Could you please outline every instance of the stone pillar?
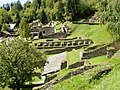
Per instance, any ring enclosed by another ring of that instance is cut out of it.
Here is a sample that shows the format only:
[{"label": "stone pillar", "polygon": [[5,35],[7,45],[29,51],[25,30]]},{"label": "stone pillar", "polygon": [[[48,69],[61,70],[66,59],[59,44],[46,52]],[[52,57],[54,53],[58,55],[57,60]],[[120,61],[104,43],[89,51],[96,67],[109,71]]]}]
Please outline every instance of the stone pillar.
[{"label": "stone pillar", "polygon": [[81,50],[80,53],[80,60],[84,59],[83,58],[83,54],[84,50]]},{"label": "stone pillar", "polygon": [[67,67],[67,61],[63,61],[62,63],[61,61],[61,69],[63,69]]}]

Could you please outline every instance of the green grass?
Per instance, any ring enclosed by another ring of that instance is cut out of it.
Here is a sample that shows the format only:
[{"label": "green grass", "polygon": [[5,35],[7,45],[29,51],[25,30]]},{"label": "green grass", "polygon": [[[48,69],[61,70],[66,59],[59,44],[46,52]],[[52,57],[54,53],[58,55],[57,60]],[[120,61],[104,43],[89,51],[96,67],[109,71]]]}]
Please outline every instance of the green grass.
[{"label": "green grass", "polygon": [[67,60],[69,65],[70,65],[76,62],[80,61],[80,53],[79,55],[80,49],[77,50],[73,49],[72,51],[68,52],[67,53],[66,60]]},{"label": "green grass", "polygon": [[109,34],[106,29],[105,25],[95,25],[81,24],[70,24],[70,27],[73,27],[70,29],[74,29],[74,30],[71,35],[71,36],[68,37],[77,37],[75,36],[79,37],[88,38],[93,40],[95,44],[96,43],[108,43],[112,42],[111,36]]},{"label": "green grass", "polygon": [[106,55],[102,56],[101,56],[89,59],[89,61],[92,65],[101,64],[105,62],[110,62],[110,59],[106,57],[108,56]]},{"label": "green grass", "polygon": [[76,75],[78,76],[71,77],[71,78],[60,83],[55,86],[53,90],[84,90],[84,88],[88,83],[88,78],[86,78],[80,75]]},{"label": "green grass", "polygon": [[62,70],[57,73],[57,78],[56,76],[55,80],[58,79],[62,78],[63,77],[72,71],[72,69],[68,69],[66,68]]},{"label": "green grass", "polygon": [[114,65],[114,68],[113,69],[108,75],[101,78],[102,79],[95,81],[99,84],[94,83],[91,85],[91,89],[89,90],[120,90],[120,84],[119,86],[120,82],[119,79],[120,81],[120,71],[119,73],[120,69],[120,61],[119,63],[120,58],[118,59],[110,59],[111,63],[115,64]]},{"label": "green grass", "polygon": [[[101,56],[94,58],[90,59],[90,63],[93,64],[101,64],[107,62],[108,64],[108,66],[105,64],[103,64],[103,65],[92,69],[87,71],[85,71],[83,75],[79,75],[72,77],[69,79],[59,83],[56,85],[55,86],[53,90],[120,90],[120,80],[119,82],[120,78],[120,71],[119,73],[120,68],[120,64],[119,60],[120,58],[118,59],[110,59],[106,58],[106,54],[105,56]],[[109,67],[109,64],[113,66],[114,64],[114,67],[110,73],[107,74],[109,75],[104,75],[99,79],[92,79],[92,81],[90,81],[92,76],[96,75],[96,71],[97,72],[101,70],[104,70],[105,68]]]},{"label": "green grass", "polygon": [[119,52],[118,50],[116,54],[114,54],[113,58],[120,58],[120,49]]},{"label": "green grass", "polygon": [[56,85],[55,86],[53,90],[91,90],[93,83],[95,83],[93,77],[94,79],[94,75],[95,77],[97,73],[102,71],[105,70],[107,69],[105,68],[107,68],[111,65],[102,65],[104,66],[99,66],[84,72],[83,75],[80,75],[74,76],[69,79],[59,83]]}]

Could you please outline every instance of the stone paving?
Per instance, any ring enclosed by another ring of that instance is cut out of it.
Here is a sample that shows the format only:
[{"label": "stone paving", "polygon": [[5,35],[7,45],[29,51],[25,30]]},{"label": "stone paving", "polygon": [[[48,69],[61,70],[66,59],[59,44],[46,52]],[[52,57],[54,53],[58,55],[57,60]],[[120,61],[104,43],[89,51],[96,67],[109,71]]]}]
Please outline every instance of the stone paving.
[{"label": "stone paving", "polygon": [[44,72],[42,74],[44,75],[55,71],[60,70],[61,62],[66,59],[66,52],[64,52],[50,57],[48,57],[47,62],[44,67]]}]

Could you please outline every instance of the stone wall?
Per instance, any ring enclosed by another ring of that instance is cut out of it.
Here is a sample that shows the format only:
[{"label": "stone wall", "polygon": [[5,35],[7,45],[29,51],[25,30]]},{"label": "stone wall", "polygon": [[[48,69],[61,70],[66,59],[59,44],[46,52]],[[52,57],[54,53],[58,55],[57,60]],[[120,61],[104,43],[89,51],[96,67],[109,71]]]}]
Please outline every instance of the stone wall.
[{"label": "stone wall", "polygon": [[107,54],[107,48],[106,47],[108,46],[104,45],[106,46],[103,46],[92,51],[82,52],[80,52],[81,59],[88,59],[99,56]]},{"label": "stone wall", "polygon": [[68,34],[61,32],[59,33],[57,33],[46,36],[43,38],[65,38],[69,35]]},{"label": "stone wall", "polygon": [[118,51],[120,48],[120,41],[116,42],[115,42],[101,46],[102,47],[97,48],[94,50],[86,51],[88,52],[82,51],[80,53],[80,58],[83,59],[89,59],[94,57],[101,56],[107,54],[107,47],[111,47],[115,48],[115,51]]},{"label": "stone wall", "polygon": [[68,67],[70,69],[79,67],[84,66],[84,61],[80,61],[82,62],[77,62],[73,64]]}]

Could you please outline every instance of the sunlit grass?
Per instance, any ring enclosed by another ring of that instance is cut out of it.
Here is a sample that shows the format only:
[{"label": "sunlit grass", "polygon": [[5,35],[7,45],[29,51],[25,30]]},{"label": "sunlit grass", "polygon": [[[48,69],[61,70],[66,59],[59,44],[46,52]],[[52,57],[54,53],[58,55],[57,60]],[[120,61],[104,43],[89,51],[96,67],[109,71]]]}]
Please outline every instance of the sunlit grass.
[{"label": "sunlit grass", "polygon": [[67,53],[66,60],[67,60],[69,65],[70,65],[76,62],[80,61],[80,49],[77,50],[73,49],[72,51],[68,52]]}]

